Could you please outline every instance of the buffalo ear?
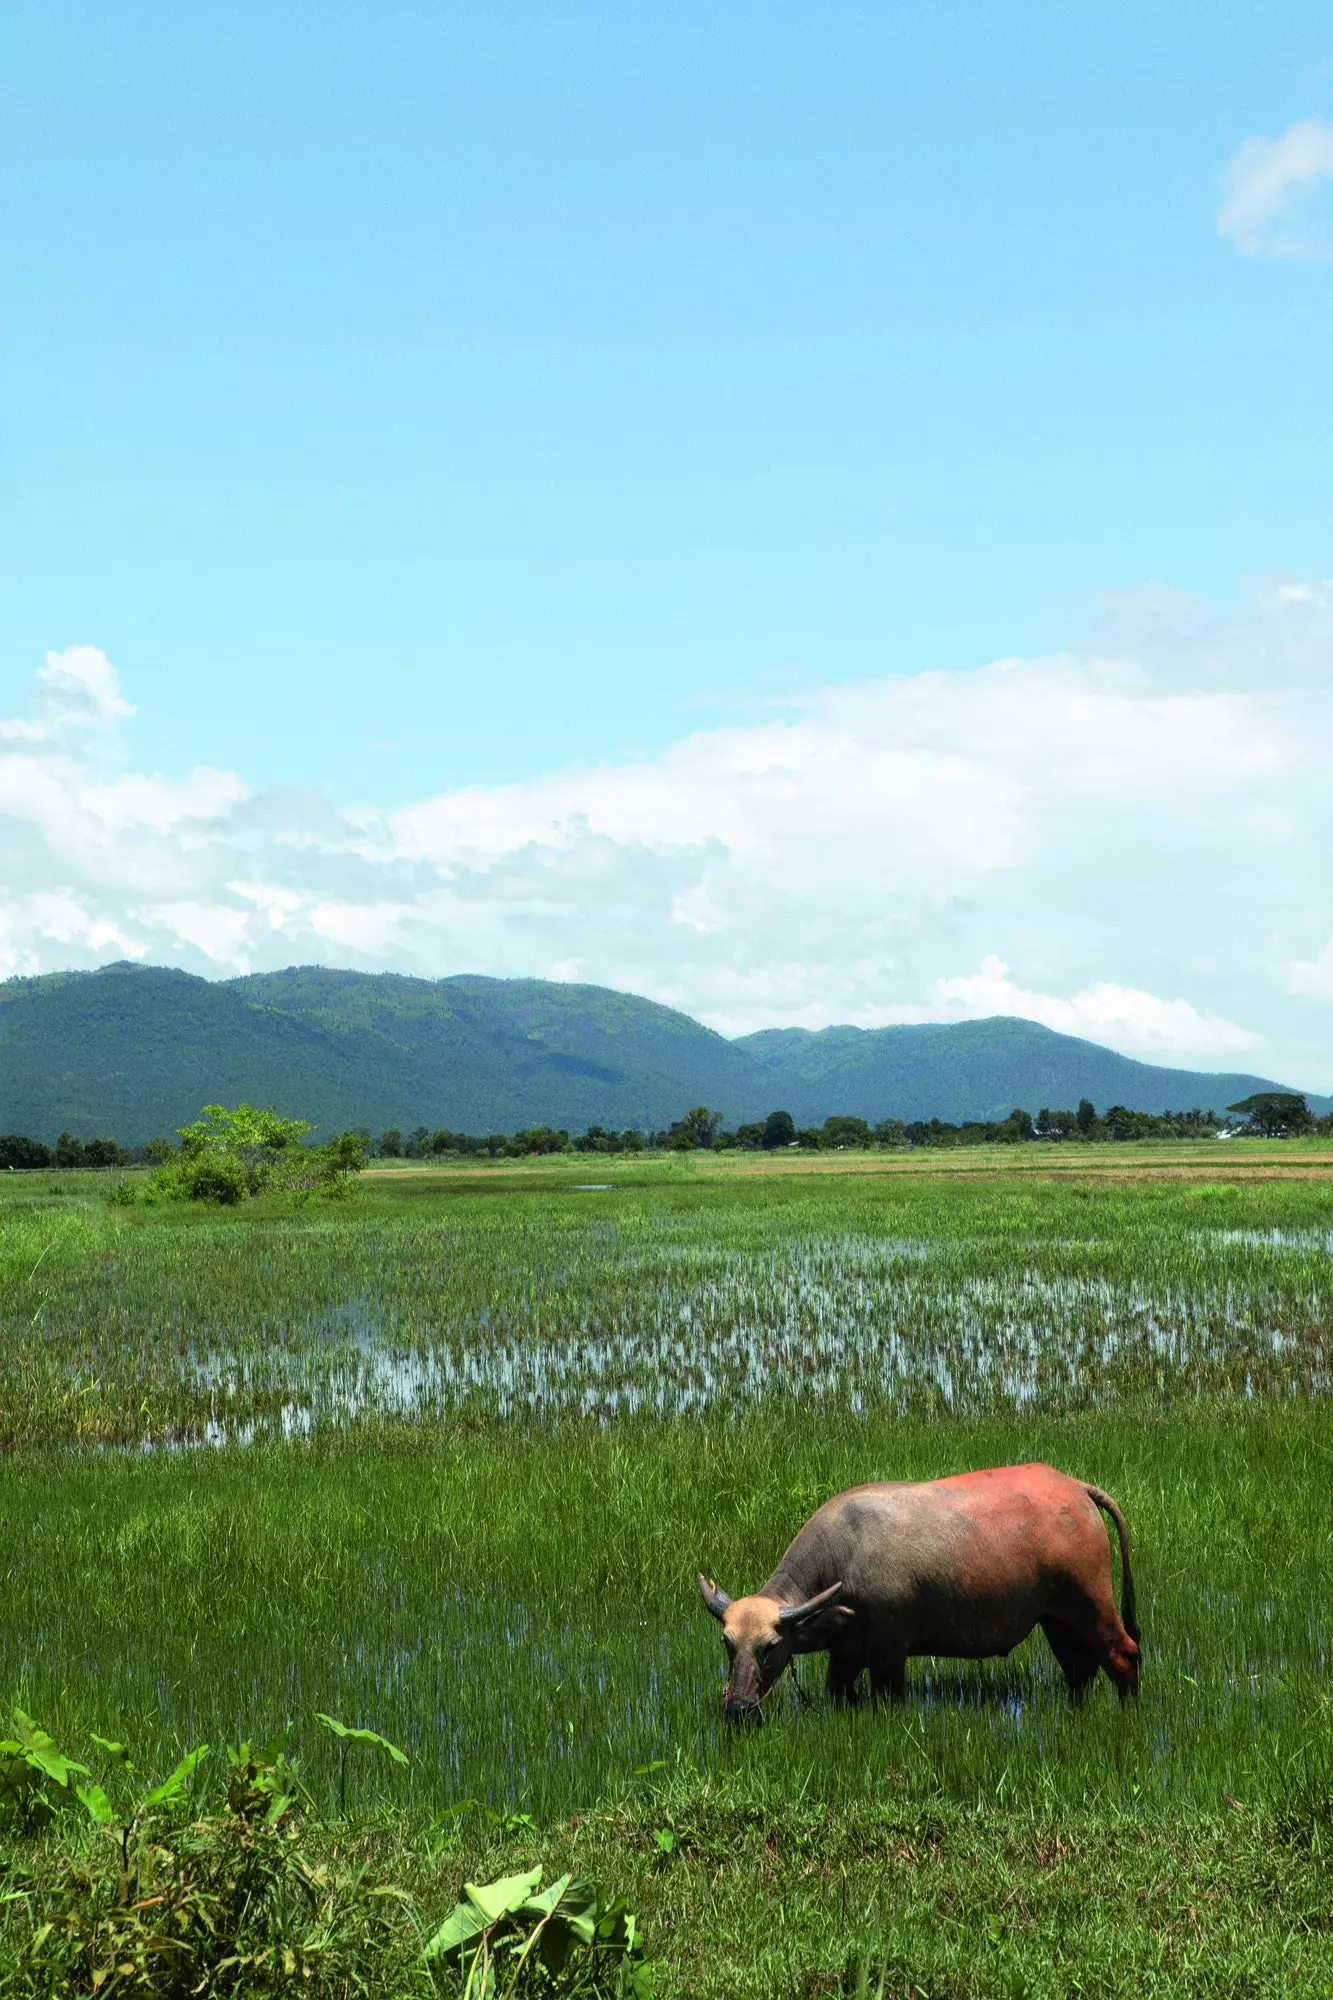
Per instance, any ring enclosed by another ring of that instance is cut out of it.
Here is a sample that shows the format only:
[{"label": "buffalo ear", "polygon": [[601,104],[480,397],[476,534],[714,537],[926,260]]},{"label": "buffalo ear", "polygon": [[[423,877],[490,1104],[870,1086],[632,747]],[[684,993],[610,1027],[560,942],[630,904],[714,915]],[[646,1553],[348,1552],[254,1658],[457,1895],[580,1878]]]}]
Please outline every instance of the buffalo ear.
[{"label": "buffalo ear", "polygon": [[715,1582],[699,1573],[697,1577],[698,1588],[705,1607],[713,1617],[721,1621],[732,1602],[731,1597],[719,1588]]},{"label": "buffalo ear", "polygon": [[821,1609],[812,1620],[793,1634],[793,1650],[797,1655],[828,1650],[845,1634],[845,1628],[854,1621],[856,1614],[852,1608],[844,1605],[830,1605]]}]

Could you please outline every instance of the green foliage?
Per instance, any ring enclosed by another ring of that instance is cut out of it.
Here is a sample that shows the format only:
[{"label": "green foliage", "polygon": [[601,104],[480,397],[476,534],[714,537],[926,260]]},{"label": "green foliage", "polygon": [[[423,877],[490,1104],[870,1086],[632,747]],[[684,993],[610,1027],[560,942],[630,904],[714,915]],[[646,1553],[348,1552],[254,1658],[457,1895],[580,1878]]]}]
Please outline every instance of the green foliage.
[{"label": "green foliage", "polygon": [[[225,1807],[173,1830],[165,1821],[193,1798],[188,1786],[204,1749],[192,1752],[163,1784],[150,1790],[120,1823],[99,1787],[85,1803],[94,1826],[111,1834],[113,1845],[85,1854],[75,1840],[41,1871],[29,1869],[15,1901],[27,1914],[27,1933],[18,1944],[9,1990],[30,1996],[138,1994],[153,2000],[223,2000],[223,1996],[295,1992],[332,1999],[360,1986],[374,1965],[409,1967],[407,1939],[392,1921],[412,1899],[393,1885],[367,1882],[363,1871],[335,1871],[306,1857],[294,1815],[293,1773],[279,1751],[254,1752],[244,1743],[230,1753]],[[124,1769],[131,1769],[119,1743],[101,1746]]]},{"label": "green foliage", "polygon": [[[465,1996],[506,1996],[528,1990],[552,1991],[562,1983],[561,1974],[574,1973],[565,1989],[625,1996],[627,2000],[652,2000],[652,1968],[645,1958],[636,1920],[621,1897],[609,1897],[598,1884],[565,1874],[543,1891],[541,1865],[483,1885],[465,1882],[461,1901],[423,1949],[423,1959],[457,1964],[465,1979]],[[525,1986],[524,1972],[534,1975]]]},{"label": "green foliage", "polygon": [[831,1116],[826,1118],[819,1134],[819,1143],[823,1148],[832,1149],[848,1147],[863,1148],[873,1143],[874,1135],[866,1120],[852,1116]]},{"label": "green foliage", "polygon": [[61,1808],[75,1803],[80,1794],[77,1778],[90,1776],[88,1767],[63,1755],[49,1734],[17,1705],[11,1714],[14,1736],[0,1741],[0,1824],[13,1823],[26,1830],[45,1824]]},{"label": "green foliage", "polygon": [[[25,1995],[137,1993],[162,1999],[287,1991],[329,1995],[396,1973],[403,1987],[437,1990],[431,1962],[459,1965],[468,1995],[577,1992],[650,1998],[652,1981],[635,1920],[623,1901],[567,1874],[543,1893],[540,1866],[506,1882],[464,1886],[464,1899],[412,1963],[408,1929],[392,1917],[406,1915],[419,1939],[412,1895],[391,1883],[366,1884],[364,1870],[331,1870],[303,1853],[297,1807],[305,1789],[280,1737],[259,1750],[244,1742],[230,1750],[223,1808],[200,1814],[194,1779],[208,1746],[188,1752],[168,1778],[118,1813],[100,1785],[78,1783],[88,1768],[65,1755],[29,1716],[15,1710],[16,1738],[0,1745],[7,1824],[31,1840],[65,1807],[84,1806],[89,1829],[111,1836],[114,1867],[100,1866],[73,1829],[44,1873],[0,1860],[0,1883],[15,1876],[25,1886],[0,1896],[0,1991],[16,1990],[5,1972],[4,1944],[19,1946],[7,1961]],[[344,1745],[361,1744],[402,1765],[408,1760],[388,1739],[321,1714],[316,1719]],[[124,1743],[92,1734],[91,1742],[124,1779],[136,1775]],[[166,1823],[185,1806],[193,1808],[189,1828],[173,1832]],[[18,1905],[27,1919],[21,1942],[7,1918]],[[509,1831],[531,1833],[530,1815],[510,1815]]]},{"label": "green foliage", "polygon": [[366,1162],[366,1146],[361,1132],[344,1133],[320,1148],[302,1143],[310,1128],[308,1121],[283,1119],[272,1106],[262,1111],[244,1103],[231,1110],[217,1104],[205,1106],[199,1119],[179,1131],[180,1147],[148,1178],[120,1183],[110,1198],[119,1206],[153,1205],[157,1201],[190,1201],[231,1208],[272,1190],[301,1194],[345,1195]]},{"label": "green foliage", "polygon": [[54,1167],[61,1170],[76,1169],[102,1169],[130,1164],[131,1155],[112,1138],[96,1137],[86,1142],[63,1130],[52,1148],[25,1135],[12,1133],[0,1136],[0,1171],[11,1169],[28,1170]]},{"label": "green foliage", "polygon": [[307,1121],[283,1119],[272,1106],[262,1111],[244,1102],[231,1111],[219,1104],[207,1104],[196,1122],[179,1129],[180,1150],[185,1159],[224,1157],[239,1161],[250,1170],[259,1170],[270,1166],[289,1149],[297,1146],[311,1128]]},{"label": "green foliage", "polygon": [[720,1114],[711,1112],[707,1106],[699,1105],[688,1112],[684,1118],[671,1126],[668,1142],[672,1149],[682,1152],[710,1148],[713,1143],[721,1123]]},{"label": "green foliage", "polygon": [[378,1733],[363,1727],[350,1727],[328,1714],[316,1712],[316,1720],[338,1740],[342,1747],[339,1789],[339,1812],[346,1812],[346,1775],[348,1754],[352,1746],[359,1745],[369,1749],[403,1767],[408,1767],[409,1759],[400,1748]]},{"label": "green foliage", "polygon": [[521,1130],[515,1134],[512,1143],[512,1151],[518,1155],[539,1155],[561,1153],[570,1150],[569,1133],[565,1129],[555,1130],[548,1126],[542,1125]]},{"label": "green foliage", "polygon": [[578,1153],[598,1153],[605,1154],[638,1153],[644,1151],[644,1139],[641,1133],[631,1128],[619,1133],[609,1132],[599,1125],[593,1125],[583,1134],[573,1139],[571,1143],[571,1150]]},{"label": "green foliage", "polygon": [[1315,1121],[1303,1094],[1271,1092],[1255,1093],[1227,1107],[1230,1112],[1246,1115],[1249,1130],[1262,1137],[1284,1138],[1308,1132],[1314,1128]]}]

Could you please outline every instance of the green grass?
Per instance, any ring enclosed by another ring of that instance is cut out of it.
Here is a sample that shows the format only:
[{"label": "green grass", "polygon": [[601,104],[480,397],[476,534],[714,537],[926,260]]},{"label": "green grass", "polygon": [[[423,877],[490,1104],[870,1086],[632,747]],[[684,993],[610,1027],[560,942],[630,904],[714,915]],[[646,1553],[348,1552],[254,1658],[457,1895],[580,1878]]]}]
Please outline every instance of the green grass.
[{"label": "green grass", "polygon": [[[836,1994],[857,1953],[889,1994],[1333,1992],[1333,1895],[1326,1866],[1333,1752],[1331,1691],[1333,1198],[1324,1179],[1226,1183],[1013,1174],[616,1174],[583,1161],[578,1179],[615,1181],[611,1194],[578,1193],[570,1173],[381,1180],[344,1208],[123,1212],[41,1176],[0,1199],[0,1435],[13,1447],[0,1472],[0,1686],[80,1755],[93,1732],[123,1738],[158,1772],[190,1742],[253,1739],[288,1724],[317,1802],[334,1812],[338,1755],[314,1711],[378,1728],[410,1753],[409,1772],[351,1768],[350,1815],[392,1815],[378,1833],[314,1832],[332,1858],[363,1841],[430,1914],[449,1904],[463,1875],[572,1859],[632,1896],[662,1956],[662,1993]],[[917,1477],[1039,1456],[1106,1486],[1129,1517],[1147,1659],[1141,1701],[1122,1710],[1105,1684],[1073,1713],[1040,1636],[1003,1663],[914,1662],[903,1709],[834,1713],[809,1662],[761,1732],[731,1736],[720,1727],[721,1645],[692,1588],[702,1566],[735,1591],[754,1587],[819,1500],[867,1476]],[[384,1941],[381,1989],[411,1991],[402,1937]],[[33,1864],[48,1885],[67,1846],[50,1838]],[[213,1427],[225,1449],[170,1448]],[[17,1951],[27,1903],[0,1930]]]},{"label": "green grass", "polygon": [[[934,1422],[824,1414],[729,1424],[357,1434],[301,1449],[20,1461],[5,1478],[4,1524],[11,1560],[0,1641],[0,1680],[61,1735],[128,1735],[158,1764],[186,1741],[265,1733],[294,1719],[323,1783],[336,1760],[308,1719],[318,1709],[379,1727],[414,1758],[401,1798],[432,1813],[468,1796],[545,1815],[564,1813],[619,1786],[637,1766],[681,1752],[700,1767],[741,1773],[776,1806],[794,1785],[817,1797],[874,1801],[890,1768],[915,1796],[1034,1808],[1161,1812],[1280,1802],[1333,1762],[1327,1616],[1333,1573],[1327,1524],[1333,1445],[1323,1411],[1308,1407],[1158,1418],[1134,1409],[1069,1417]],[[822,1496],[870,1476],[918,1476],[1038,1456],[1106,1484],[1130,1519],[1148,1657],[1141,1702],[1122,1712],[1108,1688],[1073,1715],[1040,1635],[1009,1660],[980,1667],[915,1662],[907,1708],[845,1717],[825,1705],[813,1661],[783,1700],[780,1723],[747,1737],[723,1732],[718,1708],[723,1649],[693,1589],[700,1566],[739,1591],[762,1583],[789,1537]]]}]

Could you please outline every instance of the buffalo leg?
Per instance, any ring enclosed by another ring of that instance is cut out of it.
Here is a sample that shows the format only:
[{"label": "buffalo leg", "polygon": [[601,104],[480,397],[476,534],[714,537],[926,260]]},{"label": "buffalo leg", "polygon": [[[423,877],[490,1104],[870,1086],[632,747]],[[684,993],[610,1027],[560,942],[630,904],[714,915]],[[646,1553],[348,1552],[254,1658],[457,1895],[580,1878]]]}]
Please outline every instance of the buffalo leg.
[{"label": "buffalo leg", "polygon": [[858,1701],[857,1684],[865,1662],[856,1654],[830,1651],[828,1656],[827,1687],[831,1701],[841,1706],[854,1704]]},{"label": "buffalo leg", "polygon": [[1087,1646],[1069,1626],[1056,1618],[1046,1617],[1041,1620],[1042,1628],[1066,1680],[1071,1700],[1076,1703],[1081,1700],[1088,1686],[1095,1677],[1101,1662],[1096,1651]]},{"label": "buffalo leg", "polygon": [[906,1686],[906,1656],[894,1654],[877,1659],[871,1666],[870,1672],[872,1699],[878,1702],[887,1699],[895,1703],[905,1700]]}]

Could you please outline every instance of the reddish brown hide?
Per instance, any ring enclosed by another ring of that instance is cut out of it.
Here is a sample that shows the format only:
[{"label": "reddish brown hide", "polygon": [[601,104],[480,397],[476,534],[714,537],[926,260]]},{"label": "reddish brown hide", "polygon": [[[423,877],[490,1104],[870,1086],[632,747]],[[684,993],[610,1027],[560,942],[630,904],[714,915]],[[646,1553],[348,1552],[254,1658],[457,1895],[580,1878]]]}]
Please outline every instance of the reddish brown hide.
[{"label": "reddish brown hide", "polygon": [[[961,1474],[926,1483],[886,1482],[860,1486],[827,1501],[803,1527],[760,1592],[734,1601],[703,1575],[697,1580],[705,1605],[721,1623],[731,1665],[725,1708],[730,1719],[753,1718],[795,1652],[827,1651],[829,1691],[835,1700],[851,1700],[864,1672],[875,1695],[902,1696],[907,1658],[920,1655],[974,1658],[1005,1656],[1041,1624],[1075,1700],[1102,1668],[1124,1697],[1138,1690],[1139,1648],[1127,1528],[1117,1505],[1103,1491],[1041,1463]],[[1115,1524],[1122,1560],[1122,1617],[1116,1613],[1109,1545],[1101,1513]]]}]

